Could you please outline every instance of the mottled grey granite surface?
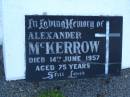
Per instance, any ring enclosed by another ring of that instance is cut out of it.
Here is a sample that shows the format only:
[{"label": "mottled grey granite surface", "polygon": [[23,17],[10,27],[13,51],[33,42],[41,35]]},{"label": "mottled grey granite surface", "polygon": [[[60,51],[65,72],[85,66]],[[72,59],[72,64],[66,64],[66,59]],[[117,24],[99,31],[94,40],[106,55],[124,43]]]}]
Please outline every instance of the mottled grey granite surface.
[{"label": "mottled grey granite surface", "polygon": [[3,67],[2,56],[2,52],[0,48],[0,97],[37,97],[38,94],[42,91],[44,91],[56,88],[57,89],[61,90],[65,97],[130,97],[130,69],[126,69],[121,71],[121,76],[115,77],[111,77],[107,80],[104,79],[106,78],[90,78],[79,80],[73,80],[55,81],[48,81],[37,83],[31,83],[24,81],[26,80],[10,81],[11,82],[5,81],[5,79]]}]

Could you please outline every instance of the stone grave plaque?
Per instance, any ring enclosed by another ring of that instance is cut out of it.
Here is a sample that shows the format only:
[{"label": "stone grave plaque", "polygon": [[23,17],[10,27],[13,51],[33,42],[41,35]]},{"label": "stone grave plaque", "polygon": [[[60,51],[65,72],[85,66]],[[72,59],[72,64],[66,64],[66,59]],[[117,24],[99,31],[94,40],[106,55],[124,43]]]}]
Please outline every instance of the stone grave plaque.
[{"label": "stone grave plaque", "polygon": [[55,80],[76,79],[99,76],[110,75],[119,75],[120,73],[121,68],[122,46],[122,31],[123,17],[121,16],[68,16],[62,15],[64,16],[54,15],[26,15],[25,18],[25,40],[26,62],[26,80],[29,81]]}]

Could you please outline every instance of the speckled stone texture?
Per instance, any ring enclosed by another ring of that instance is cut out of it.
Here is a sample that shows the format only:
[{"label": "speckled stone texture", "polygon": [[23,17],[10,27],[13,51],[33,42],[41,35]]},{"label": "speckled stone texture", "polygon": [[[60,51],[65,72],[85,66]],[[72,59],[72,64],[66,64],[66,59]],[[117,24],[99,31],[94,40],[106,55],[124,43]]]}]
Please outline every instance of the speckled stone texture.
[{"label": "speckled stone texture", "polygon": [[5,81],[4,71],[3,67],[2,54],[2,50],[0,46],[0,97],[37,97],[37,96],[40,92],[52,89],[58,89],[62,91],[65,96],[66,97],[130,97],[130,69],[126,69],[121,71],[121,76],[105,78],[89,78],[78,80],[72,80],[54,81],[48,81],[36,83],[31,83],[24,81],[26,80],[10,81]]}]

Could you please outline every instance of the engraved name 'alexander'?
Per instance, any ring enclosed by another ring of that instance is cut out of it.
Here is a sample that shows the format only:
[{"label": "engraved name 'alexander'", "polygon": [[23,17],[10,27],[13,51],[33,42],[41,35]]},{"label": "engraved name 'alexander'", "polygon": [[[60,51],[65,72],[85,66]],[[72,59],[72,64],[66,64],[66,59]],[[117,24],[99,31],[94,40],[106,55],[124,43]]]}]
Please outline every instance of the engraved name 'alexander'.
[{"label": "engraved name 'alexander'", "polygon": [[81,39],[82,37],[82,33],[80,32],[29,32],[28,39],[29,40],[35,40],[33,39],[37,40],[41,40],[48,39],[46,40],[53,39]]}]

